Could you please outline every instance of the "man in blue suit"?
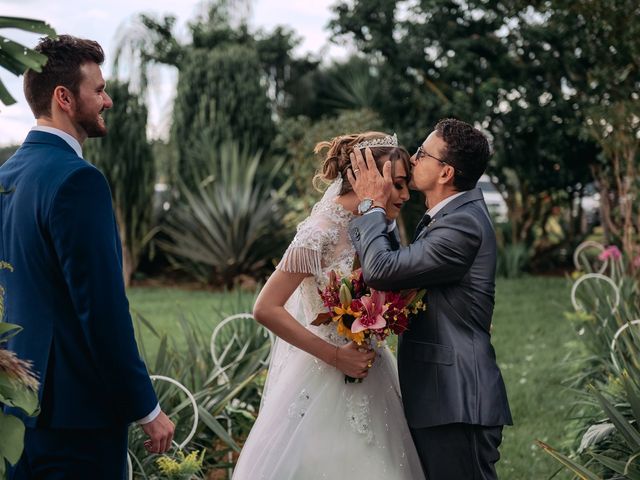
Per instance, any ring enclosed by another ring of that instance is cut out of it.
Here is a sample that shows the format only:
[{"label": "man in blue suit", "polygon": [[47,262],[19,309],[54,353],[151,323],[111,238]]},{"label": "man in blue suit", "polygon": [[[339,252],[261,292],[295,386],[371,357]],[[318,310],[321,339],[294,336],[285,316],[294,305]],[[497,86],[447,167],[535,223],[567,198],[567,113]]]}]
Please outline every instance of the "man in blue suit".
[{"label": "man in blue suit", "polygon": [[0,169],[0,184],[7,193],[0,195],[0,257],[15,267],[11,274],[2,271],[0,281],[7,288],[6,321],[23,326],[24,330],[10,341],[9,346],[19,357],[31,360],[41,382],[39,393],[41,412],[36,418],[23,418],[27,426],[24,453],[13,473],[13,479],[123,479],[126,473],[127,424],[137,421],[149,437],[145,445],[150,452],[161,453],[170,448],[175,426],[161,410],[144,363],[139,356],[123,282],[121,245],[113,212],[109,187],[102,173],[82,158],[82,144],[86,138],[106,135],[107,130],[101,113],[112,106],[99,65],[105,60],[102,48],[96,42],[63,35],[56,39],[43,39],[35,49],[49,58],[41,73],[30,70],[25,73],[24,92],[37,122],[18,151]]}]

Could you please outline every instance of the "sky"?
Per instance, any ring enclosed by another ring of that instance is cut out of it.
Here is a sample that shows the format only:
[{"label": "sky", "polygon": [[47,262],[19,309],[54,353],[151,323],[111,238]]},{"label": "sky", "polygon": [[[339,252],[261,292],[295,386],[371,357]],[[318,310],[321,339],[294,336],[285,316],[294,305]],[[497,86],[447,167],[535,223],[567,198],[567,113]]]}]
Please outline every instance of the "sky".
[{"label": "sky", "polygon": [[[106,56],[103,71],[105,78],[109,79],[118,30],[129,25],[139,13],[153,14],[158,17],[169,13],[177,17],[177,32],[180,39],[188,41],[187,22],[203,11],[203,2],[199,0],[55,0],[1,0],[0,5],[0,16],[10,16],[34,18],[45,20],[59,33],[65,33],[98,41],[103,46]],[[346,53],[344,48],[330,44],[326,26],[331,16],[330,7],[337,0],[254,0],[249,23],[252,27],[270,30],[277,25],[288,25],[304,40],[296,52],[302,54],[309,52],[317,55],[321,53],[323,59],[344,57]],[[35,121],[22,93],[22,77],[18,78],[0,68],[0,78],[17,101],[14,105],[8,107],[0,104],[0,145],[20,144]],[[148,101],[149,113],[148,135],[153,138],[166,136],[177,75],[175,69],[167,67],[155,70]],[[12,29],[1,29],[0,34],[29,47],[35,46],[39,37]]]}]

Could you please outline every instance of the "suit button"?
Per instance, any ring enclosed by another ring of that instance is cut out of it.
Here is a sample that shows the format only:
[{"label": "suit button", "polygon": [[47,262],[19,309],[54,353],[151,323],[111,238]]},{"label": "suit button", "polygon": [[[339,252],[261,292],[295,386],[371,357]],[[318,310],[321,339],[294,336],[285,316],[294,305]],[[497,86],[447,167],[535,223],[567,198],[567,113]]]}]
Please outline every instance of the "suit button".
[{"label": "suit button", "polygon": [[356,240],[360,240],[360,233],[358,228],[355,228],[354,231],[354,235],[356,239]]}]

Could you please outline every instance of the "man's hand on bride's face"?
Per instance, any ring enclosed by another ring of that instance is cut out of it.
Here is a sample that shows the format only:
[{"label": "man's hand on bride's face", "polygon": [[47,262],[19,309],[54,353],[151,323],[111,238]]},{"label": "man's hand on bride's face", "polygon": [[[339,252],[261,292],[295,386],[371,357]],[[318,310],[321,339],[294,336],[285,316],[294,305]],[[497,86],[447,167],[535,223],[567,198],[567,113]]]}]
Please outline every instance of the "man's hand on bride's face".
[{"label": "man's hand on bride's face", "polygon": [[374,351],[365,346],[358,346],[355,342],[351,342],[337,349],[336,356],[336,367],[346,375],[355,378],[365,378],[368,374],[369,370],[373,364],[376,355]]},{"label": "man's hand on bride's face", "polygon": [[391,161],[386,161],[383,167],[382,176],[377,168],[375,160],[370,149],[366,147],[364,159],[360,149],[356,149],[350,154],[351,168],[347,173],[348,179],[354,191],[360,200],[367,198],[373,200],[375,205],[385,207],[389,198],[393,184],[393,180],[391,174]]}]

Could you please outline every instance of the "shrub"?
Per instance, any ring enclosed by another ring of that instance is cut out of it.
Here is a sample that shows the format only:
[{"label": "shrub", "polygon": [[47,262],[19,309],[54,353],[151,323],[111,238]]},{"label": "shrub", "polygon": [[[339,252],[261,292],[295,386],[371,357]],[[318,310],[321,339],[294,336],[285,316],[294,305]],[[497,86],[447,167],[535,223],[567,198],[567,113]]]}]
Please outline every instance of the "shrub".
[{"label": "shrub", "polygon": [[582,259],[583,271],[577,272],[572,293],[572,300],[575,312],[566,315],[574,324],[586,354],[580,360],[582,372],[571,379],[571,386],[578,390],[580,399],[577,403],[577,416],[582,417],[582,424],[580,443],[574,455],[568,456],[541,442],[540,446],[568,469],[583,479],[594,480],[603,478],[640,480],[640,332],[638,328],[640,313],[640,300],[635,262],[624,256],[616,247],[609,247],[601,253],[598,260],[607,262],[603,269],[608,275],[596,272],[585,256],[576,258]]},{"label": "shrub", "polygon": [[499,248],[498,253],[496,271],[496,275],[506,278],[517,278],[522,275],[528,263],[529,257],[529,249],[523,243],[517,243],[515,244],[508,244]]},{"label": "shrub", "polygon": [[[4,405],[21,409],[26,415],[35,415],[38,411],[38,381],[32,372],[30,363],[20,359],[12,352],[4,348],[3,344],[23,329],[19,326],[3,322],[5,289],[0,283],[0,407]],[[15,465],[22,455],[25,430],[25,426],[19,418],[13,415],[3,413],[0,408],[0,430],[3,434],[0,438],[0,479],[5,477],[6,462]],[[12,272],[12,266],[0,260],[0,270]]]},{"label": "shrub", "polygon": [[[147,364],[151,374],[173,378],[186,387],[193,395],[198,407],[199,421],[193,438],[186,447],[192,458],[201,455],[204,471],[231,467],[254,421],[261,399],[263,382],[270,350],[270,337],[261,325],[250,318],[227,321],[218,331],[212,340],[211,333],[203,331],[198,322],[183,316],[177,318],[178,328],[169,335],[157,331],[149,320],[136,313],[135,318],[141,353]],[[155,478],[165,469],[175,470],[176,475],[182,471],[179,467],[185,460],[182,449],[176,448],[163,457],[148,454],[143,447],[144,435],[140,428],[132,428],[129,435],[129,448],[136,477]],[[176,424],[175,441],[182,442],[189,434],[193,425],[193,416],[190,401],[171,384],[157,382],[155,386],[162,408]],[[253,301],[247,302],[244,296],[236,294],[231,308],[221,305],[213,310],[219,322],[230,315],[250,311]],[[150,338],[159,341],[155,350],[149,350],[147,345]],[[211,355],[212,343],[217,349],[216,361]]]},{"label": "shrub", "polygon": [[261,155],[242,152],[237,144],[228,143],[214,150],[203,149],[197,154],[213,156],[206,164],[210,170],[197,172],[198,184],[194,191],[182,183],[180,191],[182,201],[170,212],[160,229],[168,239],[158,239],[157,244],[170,255],[178,267],[207,282],[232,286],[241,275],[260,279],[270,267],[270,260],[279,256],[284,251],[286,234],[281,226],[282,210],[282,195],[272,187],[282,163],[277,163],[267,172],[260,172]]}]

